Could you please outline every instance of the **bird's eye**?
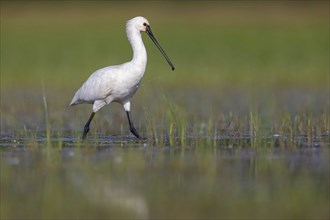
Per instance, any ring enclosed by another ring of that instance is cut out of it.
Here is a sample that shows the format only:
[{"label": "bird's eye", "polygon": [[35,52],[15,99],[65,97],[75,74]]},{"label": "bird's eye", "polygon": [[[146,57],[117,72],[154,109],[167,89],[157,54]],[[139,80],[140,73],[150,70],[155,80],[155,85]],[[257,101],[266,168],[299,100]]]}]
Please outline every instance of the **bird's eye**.
[{"label": "bird's eye", "polygon": [[147,23],[143,23],[144,26],[147,26]]}]

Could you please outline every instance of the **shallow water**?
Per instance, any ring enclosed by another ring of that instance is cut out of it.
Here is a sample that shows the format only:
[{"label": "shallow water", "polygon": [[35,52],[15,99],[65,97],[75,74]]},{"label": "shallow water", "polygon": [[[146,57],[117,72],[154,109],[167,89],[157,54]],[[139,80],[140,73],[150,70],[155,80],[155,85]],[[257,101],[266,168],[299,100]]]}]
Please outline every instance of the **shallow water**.
[{"label": "shallow water", "polygon": [[[323,91],[311,93],[297,91],[274,95],[275,99],[269,99],[266,93],[253,102],[253,98],[240,94],[203,92],[172,94],[169,102],[166,98],[154,99],[155,92],[150,96],[143,93],[139,96],[144,102],[135,101],[136,107],[133,113],[138,130],[147,140],[139,142],[129,132],[126,118],[119,106],[113,105],[99,113],[94,120],[87,140],[83,142],[79,139],[83,125],[90,110],[90,106],[68,109],[58,97],[56,92],[50,93],[49,99],[48,124],[40,97],[33,93],[28,100],[19,93],[14,93],[2,100],[2,110],[0,142],[1,180],[1,218],[6,219],[134,219],[282,219],[329,219],[329,171],[330,147],[327,110],[327,94]],[[51,136],[47,139],[47,125]],[[13,99],[21,105],[11,104]],[[196,98],[202,101],[196,106]]]},{"label": "shallow water", "polygon": [[49,141],[42,137],[38,139],[18,139],[2,138],[0,155],[1,161],[1,217],[5,219],[40,218],[57,219],[136,218],[149,219],[162,218],[223,218],[242,219],[246,218],[301,219],[327,219],[329,215],[329,149],[327,145],[304,145],[298,144],[274,145],[270,138],[259,142],[258,148],[252,146],[248,137],[235,146],[220,139],[215,143],[209,139],[187,138],[187,147],[158,147],[148,141],[138,142],[134,139],[125,136],[121,137],[90,139],[84,142],[72,137],[54,138]]}]

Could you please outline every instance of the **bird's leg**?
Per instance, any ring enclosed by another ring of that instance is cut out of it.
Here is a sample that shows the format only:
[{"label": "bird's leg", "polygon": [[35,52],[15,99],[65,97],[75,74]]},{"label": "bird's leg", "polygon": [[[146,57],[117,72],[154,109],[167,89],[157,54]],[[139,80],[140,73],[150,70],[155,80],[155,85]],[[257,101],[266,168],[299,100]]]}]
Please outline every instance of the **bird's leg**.
[{"label": "bird's leg", "polygon": [[92,112],[89,118],[84,127],[83,136],[82,134],[82,139],[85,139],[87,135],[87,134],[89,131],[89,127],[92,120],[95,114],[95,112]]},{"label": "bird's leg", "polygon": [[139,139],[141,140],[142,139],[141,137],[138,133],[134,126],[132,120],[131,122],[130,113],[129,111],[126,111],[129,124],[130,128],[130,130],[132,133],[133,134]]}]

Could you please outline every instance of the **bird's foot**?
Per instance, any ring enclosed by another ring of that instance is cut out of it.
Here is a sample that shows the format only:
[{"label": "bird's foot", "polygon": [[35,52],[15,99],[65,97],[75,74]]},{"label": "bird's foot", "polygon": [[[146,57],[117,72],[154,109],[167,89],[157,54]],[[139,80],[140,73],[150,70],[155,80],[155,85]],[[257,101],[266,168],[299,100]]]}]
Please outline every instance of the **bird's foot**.
[{"label": "bird's foot", "polygon": [[142,140],[142,138],[134,127],[133,127],[131,128],[130,129],[131,133],[140,140]]}]

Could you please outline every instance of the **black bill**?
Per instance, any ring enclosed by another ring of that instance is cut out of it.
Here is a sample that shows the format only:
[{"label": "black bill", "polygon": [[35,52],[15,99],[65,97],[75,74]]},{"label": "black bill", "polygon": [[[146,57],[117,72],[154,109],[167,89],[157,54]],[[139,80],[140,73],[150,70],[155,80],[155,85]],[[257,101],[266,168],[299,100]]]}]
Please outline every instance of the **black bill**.
[{"label": "black bill", "polygon": [[170,65],[173,71],[175,68],[173,64],[167,55],[158,42],[154,36],[149,25],[147,25],[146,28],[146,32],[151,39],[163,55],[166,59],[169,65]]}]

